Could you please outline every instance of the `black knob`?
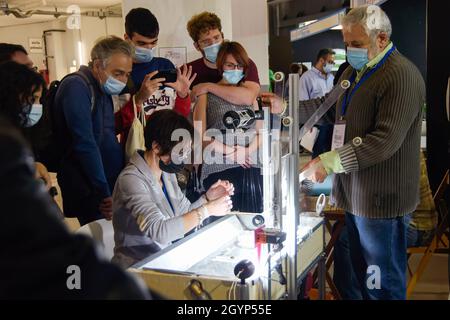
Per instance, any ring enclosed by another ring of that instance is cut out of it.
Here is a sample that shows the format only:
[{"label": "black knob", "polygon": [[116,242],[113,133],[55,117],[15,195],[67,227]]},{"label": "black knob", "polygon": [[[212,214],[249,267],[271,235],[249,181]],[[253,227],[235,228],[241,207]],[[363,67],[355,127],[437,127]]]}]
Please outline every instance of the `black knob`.
[{"label": "black knob", "polygon": [[262,226],[264,224],[265,220],[263,216],[261,215],[255,215],[252,220],[253,225],[256,227]]},{"label": "black knob", "polygon": [[245,284],[245,279],[247,279],[253,275],[255,270],[255,267],[253,263],[249,260],[246,259],[241,261],[235,266],[234,270],[234,274],[240,279],[241,279],[241,284]]}]

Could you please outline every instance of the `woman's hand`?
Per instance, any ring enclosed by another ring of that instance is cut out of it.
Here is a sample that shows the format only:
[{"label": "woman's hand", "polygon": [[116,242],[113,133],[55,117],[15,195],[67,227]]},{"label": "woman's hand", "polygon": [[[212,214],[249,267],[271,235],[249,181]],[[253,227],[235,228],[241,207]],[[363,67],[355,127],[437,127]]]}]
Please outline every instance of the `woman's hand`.
[{"label": "woman's hand", "polygon": [[176,91],[178,96],[183,99],[187,97],[188,96],[190,91],[190,87],[192,83],[195,79],[197,75],[196,73],[192,75],[192,66],[188,67],[185,63],[181,68],[177,68],[177,81],[173,83],[166,83],[166,85],[172,88]]},{"label": "woman's hand", "polygon": [[206,207],[208,211],[210,216],[223,216],[230,212],[233,206],[231,198],[228,196],[224,196],[212,201],[210,201],[204,206]]},{"label": "woman's hand", "polygon": [[42,179],[45,183],[48,190],[52,187],[51,180],[50,176],[47,169],[43,164],[39,162],[35,162],[36,174],[36,179]]},{"label": "woman's hand", "polygon": [[220,198],[226,196],[232,196],[234,193],[234,188],[233,184],[228,181],[223,181],[219,179],[216,183],[212,185],[206,193],[206,197],[208,201],[212,201]]}]

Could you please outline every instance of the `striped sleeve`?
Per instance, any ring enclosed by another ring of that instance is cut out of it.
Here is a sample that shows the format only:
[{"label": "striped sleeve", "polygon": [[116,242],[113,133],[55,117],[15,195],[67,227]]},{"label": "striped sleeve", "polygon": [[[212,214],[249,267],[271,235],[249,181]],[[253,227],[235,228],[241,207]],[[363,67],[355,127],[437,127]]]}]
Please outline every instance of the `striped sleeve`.
[{"label": "striped sleeve", "polygon": [[[345,145],[337,150],[340,156],[345,172],[349,172],[361,170],[372,166],[382,162],[393,156],[402,145],[409,130],[414,121],[421,115],[420,104],[416,102],[423,99],[424,88],[418,88],[417,83],[414,83],[415,78],[410,76],[412,71],[405,68],[392,68],[391,72],[387,73],[381,89],[373,130],[364,136],[359,137],[355,137]],[[365,116],[370,118],[370,113],[366,113]]]}]

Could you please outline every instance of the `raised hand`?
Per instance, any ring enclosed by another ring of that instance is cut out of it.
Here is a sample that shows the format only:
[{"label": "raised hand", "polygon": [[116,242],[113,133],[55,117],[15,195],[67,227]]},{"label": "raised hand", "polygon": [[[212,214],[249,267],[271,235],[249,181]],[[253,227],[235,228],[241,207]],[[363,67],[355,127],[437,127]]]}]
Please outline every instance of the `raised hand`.
[{"label": "raised hand", "polygon": [[192,83],[195,79],[197,75],[196,73],[192,75],[192,66],[188,67],[185,63],[181,68],[177,68],[177,81],[172,83],[166,83],[167,86],[173,88],[177,93],[180,98],[185,98],[189,95],[190,89],[190,87]]}]

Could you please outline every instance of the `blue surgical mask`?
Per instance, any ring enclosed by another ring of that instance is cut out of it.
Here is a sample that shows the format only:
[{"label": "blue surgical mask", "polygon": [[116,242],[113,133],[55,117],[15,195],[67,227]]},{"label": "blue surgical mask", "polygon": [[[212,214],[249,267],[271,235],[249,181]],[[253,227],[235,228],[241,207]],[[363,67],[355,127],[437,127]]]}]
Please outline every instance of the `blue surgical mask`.
[{"label": "blue surgical mask", "polygon": [[368,54],[368,49],[362,48],[358,48],[348,47],[347,50],[347,58],[349,63],[353,68],[357,70],[361,70],[369,61]]},{"label": "blue surgical mask", "polygon": [[150,62],[153,58],[154,56],[153,49],[151,49],[140,47],[136,46],[138,47],[135,47],[135,59],[137,63],[146,63]]},{"label": "blue surgical mask", "polygon": [[223,73],[223,78],[230,84],[237,84],[241,81],[244,76],[244,74],[242,70],[225,70]]},{"label": "blue surgical mask", "polygon": [[125,87],[126,85],[126,83],[121,82],[123,81],[118,80],[111,76],[109,76],[107,80],[103,86],[104,91],[109,95],[119,95]]},{"label": "blue surgical mask", "polygon": [[205,56],[205,58],[212,63],[216,63],[218,53],[222,44],[223,43],[219,43],[203,48],[203,49]]},{"label": "blue surgical mask", "polygon": [[333,68],[333,65],[329,63],[326,63],[324,67],[324,72],[327,74],[331,73]]},{"label": "blue surgical mask", "polygon": [[27,116],[27,120],[25,124],[25,127],[31,127],[35,125],[41,118],[43,113],[43,108],[42,104],[33,104],[30,109],[30,111],[28,115]]}]

